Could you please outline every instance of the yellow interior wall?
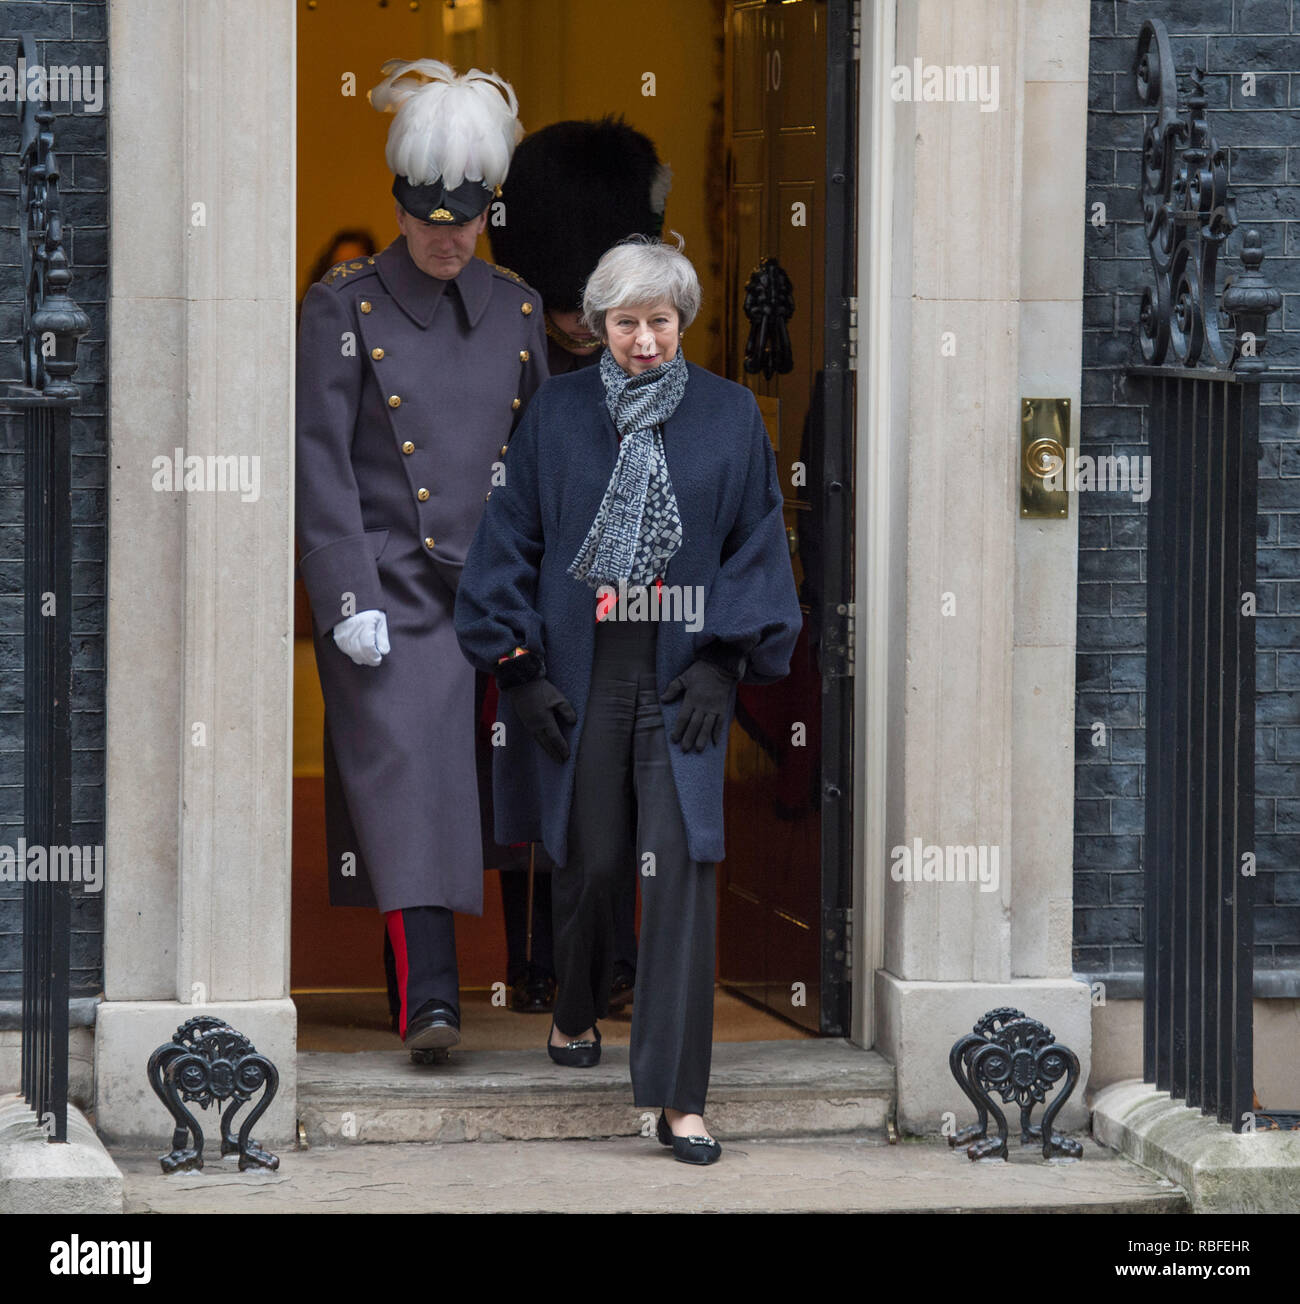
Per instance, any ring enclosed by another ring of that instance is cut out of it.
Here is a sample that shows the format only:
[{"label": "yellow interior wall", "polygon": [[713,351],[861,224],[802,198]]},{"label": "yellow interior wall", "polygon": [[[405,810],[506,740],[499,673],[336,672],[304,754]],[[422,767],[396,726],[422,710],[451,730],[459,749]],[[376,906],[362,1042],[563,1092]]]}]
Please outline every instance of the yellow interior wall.
[{"label": "yellow interior wall", "polygon": [[[498,72],[515,87],[525,132],[558,120],[618,113],[653,140],[674,173],[664,227],[679,232],[702,280],[703,310],[688,339],[687,356],[712,369],[721,369],[722,211],[720,115],[714,109],[722,94],[722,12],[719,0],[660,0],[653,7],[623,0],[486,0],[449,8],[426,0],[413,7],[408,0],[301,0],[298,21],[298,290],[302,296],[313,264],[338,228],[368,226],[381,249],[397,234],[384,149],[390,116],[375,112],[364,98],[387,58],[440,57],[462,72],[473,66]],[[557,196],[556,225],[562,230],[568,206],[581,204],[581,197]],[[449,34],[443,25],[457,20],[469,27]],[[654,77],[654,95],[642,94],[649,74]],[[485,236],[478,255],[491,257]]]},{"label": "yellow interior wall", "polygon": [[292,774],[297,777],[324,777],[323,740],[324,704],[311,638],[294,638],[293,668],[294,680],[293,705]]}]

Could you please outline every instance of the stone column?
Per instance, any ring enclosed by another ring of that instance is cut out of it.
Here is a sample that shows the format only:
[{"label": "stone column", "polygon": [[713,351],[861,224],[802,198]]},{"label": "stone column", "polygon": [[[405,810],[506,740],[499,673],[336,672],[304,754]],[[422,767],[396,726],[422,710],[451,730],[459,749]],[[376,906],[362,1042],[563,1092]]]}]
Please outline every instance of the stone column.
[{"label": "stone column", "polygon": [[[1062,978],[1072,972],[1074,739],[1078,510],[1075,497],[1066,520],[1016,520],[1016,578],[1013,657],[1012,860],[1017,872],[1012,884],[1011,955],[1013,975]],[[1088,14],[1083,7],[1054,0],[1026,7],[1020,230],[1019,395],[1068,398],[1071,412],[1071,444],[1077,452],[1080,440],[1083,276],[1086,226],[1085,158],[1088,81]]]},{"label": "stone column", "polygon": [[[295,129],[295,21],[292,0],[112,0],[110,14],[112,243],[105,994],[96,1029],[96,1125],[110,1142],[165,1142],[172,1124],[144,1080],[147,1056],[186,1019],[207,1013],[227,1020],[276,1063],[281,1076],[279,1097],[258,1128],[258,1140],[283,1145],[294,1136],[296,1015],[289,994],[290,827]],[[159,459],[190,472],[173,484]]]},{"label": "stone column", "polygon": [[[895,45],[886,61],[901,68],[976,67],[988,105],[912,96],[893,104],[892,265],[888,417],[896,519],[889,559],[893,596],[885,844],[865,848],[882,900],[883,963],[876,973],[876,1046],[897,1064],[899,1125],[906,1131],[933,1131],[947,1112],[970,1113],[947,1069],[948,1048],[985,1010],[1010,1004],[1049,1024],[1088,1067],[1088,990],[1069,976],[1075,522],[1022,526],[1018,516],[1019,397],[1037,393],[1078,397],[1088,12],[1069,0],[970,0],[957,22],[948,0],[917,0],[896,7]],[[911,849],[984,848],[987,881],[924,881]],[[1078,1126],[1084,1119],[1081,1083],[1060,1126]]]}]

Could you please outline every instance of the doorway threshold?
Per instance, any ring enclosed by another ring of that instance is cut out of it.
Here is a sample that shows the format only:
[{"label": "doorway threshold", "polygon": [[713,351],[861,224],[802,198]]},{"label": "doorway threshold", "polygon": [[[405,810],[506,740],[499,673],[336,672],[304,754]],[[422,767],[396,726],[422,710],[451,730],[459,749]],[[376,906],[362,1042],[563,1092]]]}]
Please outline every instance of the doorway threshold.
[{"label": "doorway threshold", "polygon": [[[652,1135],[657,1112],[636,1107],[632,1102],[626,1045],[605,1045],[599,1065],[581,1070],[550,1063],[542,1046],[528,1050],[452,1050],[444,1063],[417,1067],[403,1049],[349,1053],[304,1051],[298,1054],[298,1109],[301,1133],[309,1145],[560,1139]],[[895,1072],[885,1057],[837,1038],[714,1043],[706,1120],[717,1137],[810,1137],[846,1134],[887,1145],[895,1112]]]}]

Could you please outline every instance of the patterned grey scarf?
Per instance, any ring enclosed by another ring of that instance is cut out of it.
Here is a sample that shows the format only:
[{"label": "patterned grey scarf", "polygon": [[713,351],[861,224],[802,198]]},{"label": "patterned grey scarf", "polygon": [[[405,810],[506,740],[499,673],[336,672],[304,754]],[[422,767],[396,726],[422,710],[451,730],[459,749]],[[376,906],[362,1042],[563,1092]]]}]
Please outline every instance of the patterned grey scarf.
[{"label": "patterned grey scarf", "polygon": [[630,585],[646,585],[662,574],[682,542],[682,525],[664,454],[661,427],[677,408],[688,380],[687,365],[680,347],[672,360],[633,377],[626,375],[606,349],[599,362],[610,417],[622,438],[613,472],[586,539],[567,571],[594,588],[624,580]]}]

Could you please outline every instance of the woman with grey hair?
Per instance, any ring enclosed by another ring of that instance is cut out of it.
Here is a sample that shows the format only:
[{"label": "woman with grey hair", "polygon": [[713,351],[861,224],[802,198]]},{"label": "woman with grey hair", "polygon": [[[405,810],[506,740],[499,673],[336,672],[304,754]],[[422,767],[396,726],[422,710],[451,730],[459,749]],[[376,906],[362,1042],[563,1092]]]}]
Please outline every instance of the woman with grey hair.
[{"label": "woman with grey hair", "polygon": [[680,340],[701,304],[698,277],[680,249],[640,236],[607,250],[584,287],[583,318],[605,343],[600,364],[546,381],[528,407],[505,456],[503,483],[493,489],[461,574],[455,616],[461,647],[474,666],[497,675],[505,743],[494,754],[495,837],[502,843],[541,839],[554,861],[553,917],[558,993],[548,1052],[557,1063],[579,1067],[597,1063],[613,958],[612,884],[633,862],[639,867],[643,910],[629,1062],[636,1106],[661,1108],[657,1137],[683,1162],[711,1164],[722,1152],[703,1122],[712,1046],[716,863],[724,854],[722,801],[726,746],[738,682],[766,684],[784,678],[802,621],[790,564],[774,456],[753,393],[685,361]]}]

